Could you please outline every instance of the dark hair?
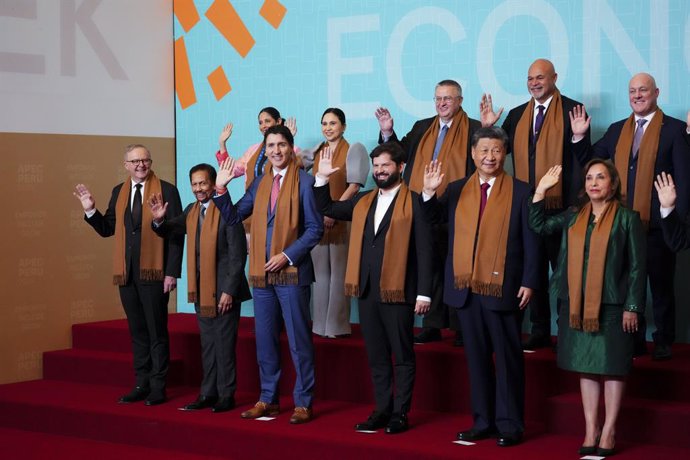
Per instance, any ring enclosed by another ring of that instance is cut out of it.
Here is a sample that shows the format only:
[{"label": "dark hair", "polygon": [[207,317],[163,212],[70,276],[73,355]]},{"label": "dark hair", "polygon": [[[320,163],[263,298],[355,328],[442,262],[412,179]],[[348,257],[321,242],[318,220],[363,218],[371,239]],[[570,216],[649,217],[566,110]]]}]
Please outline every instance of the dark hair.
[{"label": "dark hair", "polygon": [[436,87],[441,86],[451,86],[456,88],[460,97],[462,97],[462,88],[460,84],[457,81],[449,79],[445,79],[437,83]]},{"label": "dark hair", "polygon": [[578,195],[578,209],[583,207],[589,200],[584,184],[588,172],[591,167],[598,164],[603,164],[607,171],[611,180],[612,195],[605,201],[617,200],[621,205],[622,203],[621,183],[620,176],[613,162],[600,158],[594,158],[585,165],[583,169],[583,186]]},{"label": "dark hair", "polygon": [[346,125],[346,118],[345,114],[340,108],[336,108],[330,107],[325,110],[322,115],[321,120],[322,122],[325,115],[331,113],[335,115],[338,118],[342,125]]},{"label": "dark hair", "polygon": [[399,166],[401,164],[406,162],[406,156],[402,148],[398,143],[394,142],[386,142],[379,145],[371,152],[370,157],[372,160],[377,157],[385,153],[388,153],[393,161]]},{"label": "dark hair", "polygon": [[480,139],[486,138],[491,139],[496,139],[502,141],[505,149],[508,150],[509,146],[509,138],[506,132],[502,128],[493,126],[491,127],[484,127],[477,129],[473,135],[471,140],[471,144],[472,148],[476,147]]},{"label": "dark hair", "polygon": [[189,174],[190,182],[193,174],[200,171],[203,171],[207,172],[212,184],[215,184],[216,179],[217,175],[216,169],[210,165],[205,163],[201,163],[194,166],[190,169]]},{"label": "dark hair", "polygon": [[282,125],[274,125],[267,129],[264,134],[264,145],[269,134],[275,134],[282,135],[286,140],[291,147],[294,147],[294,139],[292,134],[288,128]]},{"label": "dark hair", "polygon": [[279,111],[276,108],[272,107],[265,107],[259,111],[258,117],[262,113],[266,113],[270,115],[278,124],[283,124],[283,120],[281,116]]}]

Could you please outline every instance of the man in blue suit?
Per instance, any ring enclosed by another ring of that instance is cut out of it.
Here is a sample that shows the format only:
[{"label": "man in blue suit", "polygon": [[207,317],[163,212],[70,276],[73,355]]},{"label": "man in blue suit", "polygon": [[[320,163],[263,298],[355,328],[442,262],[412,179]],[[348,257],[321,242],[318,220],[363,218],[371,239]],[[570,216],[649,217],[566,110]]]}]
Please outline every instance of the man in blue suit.
[{"label": "man in blue suit", "polygon": [[280,375],[280,351],[279,346],[280,314],[284,320],[296,376],[293,394],[295,409],[289,423],[306,423],[312,419],[312,405],[314,386],[314,363],[309,320],[310,285],[315,279],[309,251],[321,240],[323,232],[323,219],[316,206],[312,189],[315,179],[298,167],[295,157],[293,136],[286,127],[279,125],[269,128],[265,133],[266,154],[272,166],[270,171],[253,181],[242,198],[234,205],[225,187],[232,177],[233,159],[224,160],[217,177],[215,203],[228,226],[240,222],[251,215],[249,280],[253,287],[257,356],[260,374],[261,392],[260,398],[253,408],[242,413],[243,418],[254,418],[279,414],[278,384]]},{"label": "man in blue suit", "polygon": [[[472,155],[477,171],[469,177],[450,183],[443,196],[436,198],[436,191],[443,180],[442,165],[435,161],[426,167],[422,197],[424,209],[432,223],[447,222],[449,230],[448,253],[445,270],[444,301],[456,309],[462,329],[470,377],[471,401],[474,423],[471,429],[458,433],[458,440],[476,441],[498,434],[497,445],[505,447],[521,443],[524,427],[524,359],[521,345],[520,312],[529,302],[533,292],[538,286],[540,245],[537,237],[528,227],[527,201],[531,192],[530,186],[506,174],[503,167],[510,139],[500,127],[478,129],[472,137]],[[495,369],[491,355],[495,354]]]},{"label": "man in blue suit", "polygon": [[[656,330],[653,335],[654,345],[652,360],[662,360],[671,359],[671,346],[675,339],[675,299],[674,295],[675,255],[664,240],[661,222],[659,197],[653,186],[654,178],[664,172],[676,178],[677,201],[675,206],[677,215],[683,220],[690,209],[690,154],[686,131],[686,123],[663,113],[657,104],[659,90],[653,77],[645,72],[633,76],[629,83],[629,102],[633,113],[627,118],[611,124],[603,137],[592,146],[592,156],[613,160],[620,175],[624,202],[629,207],[639,212],[644,225],[647,229],[647,266]],[[636,339],[635,351],[637,355],[645,353],[646,322],[642,316]]]}]

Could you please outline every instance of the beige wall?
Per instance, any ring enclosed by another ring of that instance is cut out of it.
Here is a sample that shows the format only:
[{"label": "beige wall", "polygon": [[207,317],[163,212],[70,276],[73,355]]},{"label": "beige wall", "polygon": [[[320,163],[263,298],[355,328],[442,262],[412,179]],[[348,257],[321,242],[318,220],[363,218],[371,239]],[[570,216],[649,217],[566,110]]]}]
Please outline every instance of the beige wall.
[{"label": "beige wall", "polygon": [[[117,290],[111,280],[111,256],[113,238],[102,239],[84,220],[81,205],[71,193],[76,183],[84,183],[91,189],[99,209],[105,212],[113,186],[124,180],[123,154],[125,145],[136,142],[146,144],[152,152],[154,171],[163,179],[174,184],[175,172],[174,138],[162,138],[0,133],[0,148],[2,163],[0,194],[3,200],[4,218],[0,219],[1,253],[0,277],[2,288],[0,299],[0,383],[40,378],[42,374],[42,351],[71,347],[71,324],[124,317]],[[173,295],[169,306],[173,312],[176,304]]]}]

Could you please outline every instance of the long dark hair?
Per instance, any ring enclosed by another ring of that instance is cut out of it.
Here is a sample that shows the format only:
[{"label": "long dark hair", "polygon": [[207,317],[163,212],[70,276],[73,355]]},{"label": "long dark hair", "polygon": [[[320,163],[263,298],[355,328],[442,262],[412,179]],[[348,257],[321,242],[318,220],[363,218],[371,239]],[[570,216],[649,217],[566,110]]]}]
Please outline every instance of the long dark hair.
[{"label": "long dark hair", "polygon": [[614,164],[609,160],[598,158],[594,158],[585,165],[583,169],[583,186],[578,195],[578,202],[577,209],[579,210],[589,202],[589,198],[586,192],[585,184],[587,174],[591,167],[598,164],[604,165],[608,173],[611,180],[611,187],[613,191],[606,201],[617,200],[621,206],[625,204],[622,202],[621,183],[620,176]]}]

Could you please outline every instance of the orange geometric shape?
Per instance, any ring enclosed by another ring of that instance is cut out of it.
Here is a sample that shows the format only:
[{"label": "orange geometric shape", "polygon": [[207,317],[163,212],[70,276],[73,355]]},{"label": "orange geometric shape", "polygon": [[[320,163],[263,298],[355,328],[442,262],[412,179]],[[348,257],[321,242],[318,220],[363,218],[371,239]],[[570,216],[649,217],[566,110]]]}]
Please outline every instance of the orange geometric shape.
[{"label": "orange geometric shape", "polygon": [[285,15],[287,10],[285,6],[281,4],[278,0],[265,0],[259,12],[262,17],[271,25],[276,29],[278,29]]},{"label": "orange geometric shape", "polygon": [[188,32],[194,25],[200,21],[199,15],[193,0],[174,0],[173,5],[174,13],[186,33]]},{"label": "orange geometric shape", "polygon": [[254,45],[255,41],[232,5],[226,0],[215,0],[206,12],[205,15],[216,28],[235,49],[244,58]]},{"label": "orange geometric shape", "polygon": [[231,91],[231,86],[228,81],[222,66],[220,66],[210,73],[207,78],[210,85],[214,93],[216,100],[218,101]]},{"label": "orange geometric shape", "polygon": [[175,88],[182,110],[194,104],[196,100],[191,71],[189,64],[184,37],[180,37],[175,41],[174,50],[174,61]]}]

